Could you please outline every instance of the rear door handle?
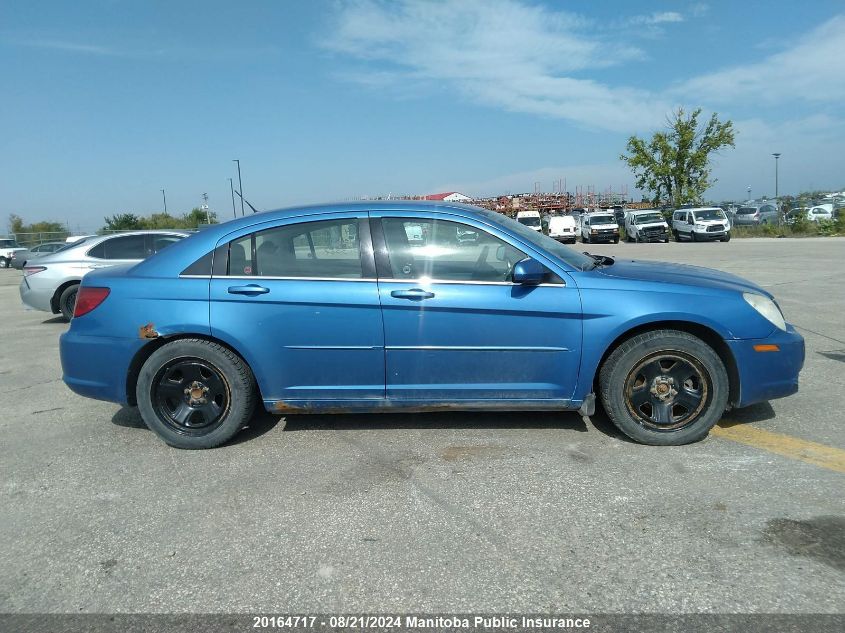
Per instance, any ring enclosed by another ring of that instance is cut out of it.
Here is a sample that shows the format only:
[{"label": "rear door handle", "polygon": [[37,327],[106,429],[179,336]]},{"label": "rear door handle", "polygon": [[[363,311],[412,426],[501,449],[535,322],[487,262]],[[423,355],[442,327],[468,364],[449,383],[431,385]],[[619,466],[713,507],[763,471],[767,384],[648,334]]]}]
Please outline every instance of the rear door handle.
[{"label": "rear door handle", "polygon": [[252,296],[269,293],[269,289],[255,284],[247,284],[249,285],[237,286],[232,286],[228,288],[228,294],[236,294]]},{"label": "rear door handle", "polygon": [[390,293],[392,297],[415,300],[419,300],[432,298],[436,295],[432,292],[417,288],[411,288],[413,289],[399,290],[395,290]]}]

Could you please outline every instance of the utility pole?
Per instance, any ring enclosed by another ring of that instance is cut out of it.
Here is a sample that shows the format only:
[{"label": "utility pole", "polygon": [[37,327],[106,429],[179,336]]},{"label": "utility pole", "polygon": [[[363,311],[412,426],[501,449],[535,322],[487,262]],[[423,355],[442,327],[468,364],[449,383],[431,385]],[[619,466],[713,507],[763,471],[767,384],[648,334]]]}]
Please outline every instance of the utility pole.
[{"label": "utility pole", "polygon": [[233,211],[233,217],[235,218],[237,217],[236,212],[234,193],[233,184],[233,180],[230,176],[228,179],[230,183]]},{"label": "utility pole", "polygon": [[242,218],[245,214],[244,209],[243,194],[243,190],[241,176],[240,162],[239,159],[233,159],[233,162],[236,162],[237,166],[238,175],[239,181],[239,190],[241,198],[241,202]]},{"label": "utility pole", "polygon": [[205,191],[201,197],[202,197],[204,202],[203,207],[203,208],[206,212],[206,216],[207,224],[211,225],[210,224],[209,206],[207,205],[208,195]]},{"label": "utility pole", "polygon": [[159,190],[161,191],[163,198],[164,213],[167,214],[167,208],[165,190],[163,189]]},{"label": "utility pole", "polygon": [[778,224],[781,225],[781,211],[778,193],[778,160],[781,155],[780,153],[773,153],[772,155],[775,159],[775,202],[778,213]]}]

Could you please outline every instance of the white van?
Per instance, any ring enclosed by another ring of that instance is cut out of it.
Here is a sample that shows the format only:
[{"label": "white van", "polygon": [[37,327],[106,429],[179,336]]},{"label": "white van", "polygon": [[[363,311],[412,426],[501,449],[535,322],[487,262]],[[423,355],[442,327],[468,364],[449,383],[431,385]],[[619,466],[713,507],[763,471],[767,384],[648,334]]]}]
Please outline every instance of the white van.
[{"label": "white van", "polygon": [[518,222],[530,228],[539,232],[542,232],[541,218],[539,212],[535,210],[524,210],[517,212],[516,219]]},{"label": "white van", "polygon": [[628,242],[661,242],[668,243],[669,239],[669,227],[662,214],[659,210],[651,209],[646,210],[631,210],[626,212],[625,217],[625,224],[626,238]]},{"label": "white van", "polygon": [[614,211],[599,211],[583,217],[581,225],[581,235],[583,243],[602,242],[609,242],[618,243],[620,238],[619,226],[616,219]]},{"label": "white van", "polygon": [[570,215],[554,215],[549,218],[548,227],[548,235],[553,238],[561,242],[575,243],[577,234],[575,218]]},{"label": "white van", "polygon": [[725,242],[730,241],[730,223],[723,210],[716,207],[702,207],[678,210],[673,213],[672,230],[676,241],[710,241],[717,240]]}]

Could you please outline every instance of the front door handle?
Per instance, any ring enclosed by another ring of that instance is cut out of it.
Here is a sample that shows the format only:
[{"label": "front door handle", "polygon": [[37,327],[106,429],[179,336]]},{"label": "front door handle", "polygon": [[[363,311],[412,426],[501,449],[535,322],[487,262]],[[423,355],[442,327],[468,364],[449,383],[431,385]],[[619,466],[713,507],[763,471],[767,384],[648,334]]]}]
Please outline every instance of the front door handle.
[{"label": "front door handle", "polygon": [[232,286],[228,288],[228,294],[238,294],[252,296],[269,293],[269,289],[255,284],[247,284],[249,285],[237,286]]},{"label": "front door handle", "polygon": [[395,290],[390,293],[393,298],[401,298],[415,300],[419,300],[432,298],[436,295],[432,292],[417,288],[411,288],[413,289],[399,290]]}]

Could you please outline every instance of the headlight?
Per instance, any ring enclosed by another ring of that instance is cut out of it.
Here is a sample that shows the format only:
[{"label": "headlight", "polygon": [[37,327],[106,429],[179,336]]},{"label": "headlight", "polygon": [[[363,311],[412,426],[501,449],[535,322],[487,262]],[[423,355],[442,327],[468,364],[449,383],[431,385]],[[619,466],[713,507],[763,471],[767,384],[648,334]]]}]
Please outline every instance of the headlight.
[{"label": "headlight", "polygon": [[786,327],[785,321],[781,312],[777,305],[770,299],[761,295],[753,293],[743,293],[743,297],[747,303],[765,318],[778,328],[785,331]]}]

